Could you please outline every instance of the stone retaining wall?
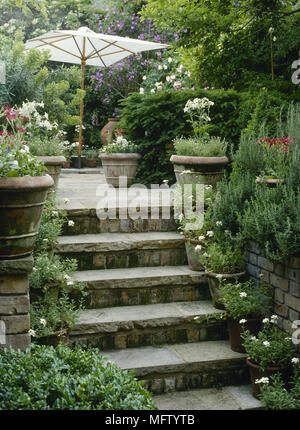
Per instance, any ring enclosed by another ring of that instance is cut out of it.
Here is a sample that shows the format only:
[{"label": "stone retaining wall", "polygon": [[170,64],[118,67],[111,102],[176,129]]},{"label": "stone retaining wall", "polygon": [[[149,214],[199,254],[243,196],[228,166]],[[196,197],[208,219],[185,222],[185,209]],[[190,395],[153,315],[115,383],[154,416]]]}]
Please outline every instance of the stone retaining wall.
[{"label": "stone retaining wall", "polygon": [[274,263],[265,258],[256,243],[251,242],[246,253],[246,269],[251,279],[257,282],[261,279],[270,284],[274,289],[274,311],[278,316],[278,324],[280,328],[291,333],[296,331],[291,326],[294,321],[300,321],[300,255],[290,257],[281,263]]}]

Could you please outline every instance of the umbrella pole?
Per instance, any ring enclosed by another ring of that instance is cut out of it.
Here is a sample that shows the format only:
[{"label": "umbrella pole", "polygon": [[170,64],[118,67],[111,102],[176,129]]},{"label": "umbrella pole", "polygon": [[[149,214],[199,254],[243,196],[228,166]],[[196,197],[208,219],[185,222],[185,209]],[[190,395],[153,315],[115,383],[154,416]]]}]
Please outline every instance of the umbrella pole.
[{"label": "umbrella pole", "polygon": [[[83,112],[83,101],[84,103],[83,97],[80,102],[80,122],[79,137],[78,156],[78,167],[80,170],[81,166],[81,161],[82,141],[82,132]],[[84,83],[85,65],[85,61],[86,60],[82,59],[81,66],[82,73],[81,80],[81,90],[84,91]]]}]

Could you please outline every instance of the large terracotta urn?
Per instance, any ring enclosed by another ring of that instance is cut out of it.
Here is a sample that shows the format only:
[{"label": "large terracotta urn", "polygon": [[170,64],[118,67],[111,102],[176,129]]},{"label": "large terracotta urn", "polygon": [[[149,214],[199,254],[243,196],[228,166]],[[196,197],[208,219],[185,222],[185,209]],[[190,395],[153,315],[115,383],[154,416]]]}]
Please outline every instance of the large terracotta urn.
[{"label": "large terracotta urn", "polygon": [[108,122],[107,123],[101,130],[100,134],[102,145],[106,146],[107,145],[110,143],[112,143],[112,133],[117,124],[119,120],[115,118],[108,118]]}]

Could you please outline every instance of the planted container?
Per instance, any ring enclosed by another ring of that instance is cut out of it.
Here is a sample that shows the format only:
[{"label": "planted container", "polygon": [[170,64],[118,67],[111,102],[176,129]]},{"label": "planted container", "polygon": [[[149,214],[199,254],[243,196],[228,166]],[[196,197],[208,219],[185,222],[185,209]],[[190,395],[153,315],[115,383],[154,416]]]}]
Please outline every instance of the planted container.
[{"label": "planted container", "polygon": [[54,182],[53,190],[57,187],[61,170],[64,166],[67,160],[64,156],[38,156],[37,158],[41,161],[43,162],[47,169],[47,173],[51,176]]},{"label": "planted container", "polygon": [[0,181],[0,259],[12,259],[27,256],[32,252],[36,236],[38,233],[43,207],[49,190],[54,184],[52,177],[48,175],[42,176],[23,177],[1,178]]},{"label": "planted container", "polygon": [[245,277],[246,271],[242,272],[230,274],[219,274],[206,271],[206,273],[208,277],[209,288],[213,303],[213,306],[218,309],[224,310],[225,309],[224,305],[221,301],[220,287],[222,282],[233,282],[231,281],[242,279],[244,275]]},{"label": "planted container", "polygon": [[244,353],[246,352],[243,346],[243,340],[241,337],[242,329],[249,330],[252,335],[256,335],[260,330],[262,326],[262,316],[254,318],[245,317],[246,321],[242,326],[239,321],[242,317],[238,320],[234,319],[229,315],[227,318],[227,325],[229,336],[230,345],[232,350],[236,352]]},{"label": "planted container", "polygon": [[170,159],[173,165],[176,178],[176,180],[180,185],[189,184],[199,184],[212,185],[214,189],[217,183],[222,179],[223,175],[224,169],[229,162],[229,160],[226,156],[220,157],[208,157],[186,156],[172,155]]},{"label": "planted container", "polygon": [[[100,156],[102,163],[106,180],[107,183],[112,185],[117,188],[122,187],[130,186],[134,182],[136,175],[137,166],[140,159],[141,155],[137,153],[101,153]],[[123,184],[119,179],[121,177],[127,177],[127,183]]]},{"label": "planted container", "polygon": [[204,266],[200,263],[199,258],[199,254],[201,253],[194,248],[198,245],[201,245],[201,242],[197,240],[189,239],[185,238],[185,245],[188,263],[190,269],[194,271],[203,271],[205,270]]}]

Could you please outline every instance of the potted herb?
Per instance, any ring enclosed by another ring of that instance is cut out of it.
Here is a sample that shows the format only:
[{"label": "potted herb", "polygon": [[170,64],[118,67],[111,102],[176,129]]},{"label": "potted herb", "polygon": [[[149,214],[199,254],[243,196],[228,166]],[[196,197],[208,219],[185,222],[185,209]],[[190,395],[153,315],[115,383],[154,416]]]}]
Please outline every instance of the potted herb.
[{"label": "potted herb", "polygon": [[[117,132],[115,140],[112,143],[102,147],[100,150],[100,157],[104,171],[106,182],[116,187],[130,186],[134,182],[136,174],[137,165],[141,156],[138,152],[138,146],[130,142],[121,134]],[[120,177],[128,178],[126,184],[121,183]]]},{"label": "potted herb", "polygon": [[0,209],[0,258],[2,259],[19,257],[28,255],[32,252],[35,240],[39,227],[41,215],[48,191],[54,183],[53,179],[48,175],[45,174],[45,167],[38,159],[29,152],[27,131],[25,127],[29,120],[14,109],[7,106],[0,109],[0,197],[1,204]]},{"label": "potted herb", "polygon": [[86,158],[86,167],[93,168],[97,168],[95,167],[99,166],[100,160],[98,155],[98,151],[99,150],[90,148],[83,151],[83,153]]},{"label": "potted herb", "polygon": [[174,140],[174,144],[176,155],[172,155],[170,161],[173,162],[176,179],[179,184],[196,183],[212,184],[214,188],[217,182],[222,178],[224,167],[230,162],[226,156],[227,146],[227,142],[219,137],[210,136],[207,132],[207,125],[210,120],[209,113],[210,107],[215,104],[206,98],[196,98],[193,100],[188,100],[183,111],[189,114],[195,136],[190,138],[179,137]]},{"label": "potted herb", "polygon": [[243,340],[240,335],[244,329],[248,329],[251,334],[256,335],[261,328],[263,317],[270,311],[272,304],[272,297],[270,287],[264,284],[257,285],[251,281],[247,281],[242,283],[238,282],[234,283],[224,283],[220,288],[220,292],[221,300],[225,308],[227,316],[227,323],[231,348],[234,351],[244,353]]},{"label": "potted herb", "polygon": [[265,168],[264,169],[260,176],[256,178],[256,183],[266,183],[268,187],[273,187],[279,184],[285,183],[285,179],[288,173],[288,159],[291,145],[296,141],[289,136],[284,138],[260,138],[256,143],[263,159]]},{"label": "potted herb", "polygon": [[44,109],[44,103],[30,102],[24,102],[20,109],[20,114],[25,115],[29,120],[27,126],[28,146],[30,152],[43,162],[47,169],[47,171],[54,181],[54,188],[57,186],[61,169],[66,161],[66,146],[69,142],[65,138],[65,132],[59,131],[57,123],[50,121],[47,112],[40,113],[40,111]]},{"label": "potted herb", "polygon": [[294,367],[293,375],[289,381],[287,390],[285,387],[285,383],[282,378],[279,372],[273,376],[264,378],[263,384],[261,385],[260,390],[259,400],[265,405],[268,410],[300,410],[300,367],[299,365],[300,361],[299,357],[294,356],[291,361]]},{"label": "potted herb", "polygon": [[[205,254],[208,244],[212,240],[206,233],[206,229],[204,217],[204,211],[206,208],[207,214],[215,197],[215,193],[211,185],[204,185],[204,210],[197,210],[195,200],[195,195],[196,191],[194,185],[192,188],[192,192],[191,196],[185,195],[186,191],[184,186],[178,186],[175,195],[175,206],[184,210],[178,217],[179,229],[184,236],[188,264],[191,270],[196,271],[205,271],[204,265],[200,261],[200,254]],[[189,202],[190,210],[187,209],[183,202],[187,202]]]},{"label": "potted herb", "polygon": [[276,325],[277,317],[275,314],[270,317],[263,320],[263,329],[255,337],[249,330],[245,330],[241,335],[244,341],[243,345],[248,356],[246,360],[248,366],[249,366],[252,388],[252,392],[254,397],[258,396],[260,392],[260,388],[266,378],[268,378],[279,371],[286,382],[291,373],[291,361],[295,353],[295,346],[293,345],[291,337],[287,337],[286,334],[279,330]]},{"label": "potted herb", "polygon": [[[205,254],[200,255],[200,261],[204,266],[208,279],[210,292],[213,300],[213,305],[218,309],[224,309],[224,305],[220,299],[220,288],[223,283],[230,282],[241,279],[245,275],[243,254],[241,248],[237,245],[232,245],[229,241],[219,242],[214,241],[208,245]],[[208,231],[205,236],[212,238],[214,235],[214,231]]]},{"label": "potted herb", "polygon": [[78,305],[72,298],[71,300],[67,293],[63,293],[55,302],[52,295],[48,292],[45,296],[35,301],[31,305],[31,328],[30,333],[32,337],[37,343],[41,344],[57,346],[61,342],[67,343],[68,339],[69,331],[73,326],[77,316],[81,311],[81,305]]}]

